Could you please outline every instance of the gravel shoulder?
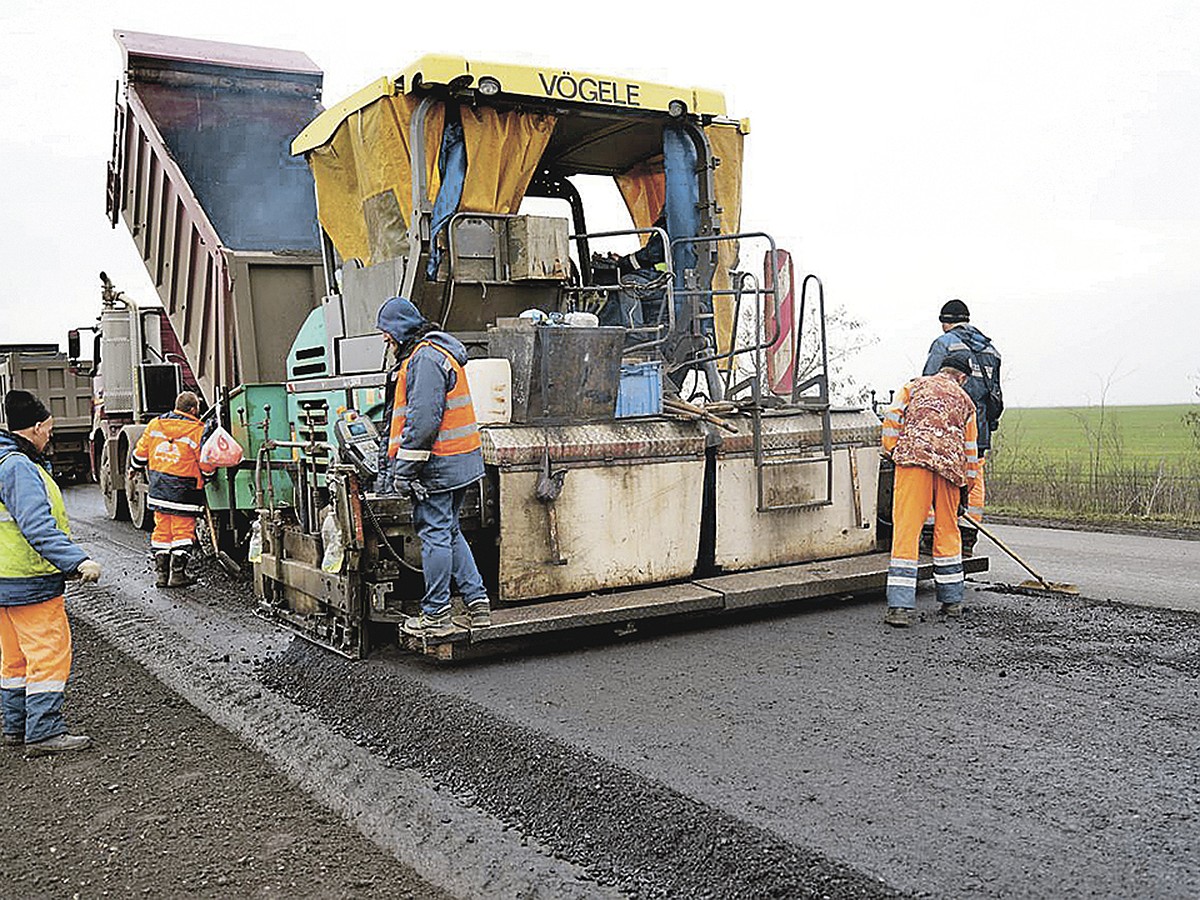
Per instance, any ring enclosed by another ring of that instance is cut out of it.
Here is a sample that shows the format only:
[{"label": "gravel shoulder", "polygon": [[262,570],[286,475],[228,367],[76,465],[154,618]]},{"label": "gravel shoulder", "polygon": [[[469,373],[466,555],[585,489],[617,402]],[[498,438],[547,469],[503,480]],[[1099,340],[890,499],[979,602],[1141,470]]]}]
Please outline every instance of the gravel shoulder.
[{"label": "gravel shoulder", "polygon": [[75,659],[66,708],[73,731],[91,734],[96,745],[88,751],[27,761],[18,747],[0,752],[0,784],[4,785],[6,813],[0,820],[0,845],[5,848],[0,870],[0,897],[200,896],[313,896],[343,898],[435,898],[446,897],[291,783],[263,756],[205,717],[76,617],[73,623]]}]

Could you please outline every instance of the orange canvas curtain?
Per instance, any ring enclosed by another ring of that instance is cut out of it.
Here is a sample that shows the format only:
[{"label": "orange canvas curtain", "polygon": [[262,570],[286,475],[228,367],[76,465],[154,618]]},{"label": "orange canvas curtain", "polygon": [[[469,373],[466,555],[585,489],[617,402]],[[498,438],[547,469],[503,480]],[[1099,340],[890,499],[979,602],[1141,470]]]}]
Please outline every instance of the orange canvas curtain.
[{"label": "orange canvas curtain", "polygon": [[556,122],[556,116],[511,111],[502,112],[486,107],[474,108],[462,107],[460,113],[467,159],[467,170],[459,211],[511,214],[516,213],[552,135]]},{"label": "orange canvas curtain", "polygon": [[[316,184],[320,222],[342,257],[369,264],[398,256],[407,249],[407,230],[412,212],[410,122],[419,100],[406,95],[384,96],[347,116],[329,141],[311,152],[309,159]],[[439,184],[437,165],[445,114],[443,104],[433,104],[428,113],[425,134],[426,173],[429,197],[436,196]]]}]

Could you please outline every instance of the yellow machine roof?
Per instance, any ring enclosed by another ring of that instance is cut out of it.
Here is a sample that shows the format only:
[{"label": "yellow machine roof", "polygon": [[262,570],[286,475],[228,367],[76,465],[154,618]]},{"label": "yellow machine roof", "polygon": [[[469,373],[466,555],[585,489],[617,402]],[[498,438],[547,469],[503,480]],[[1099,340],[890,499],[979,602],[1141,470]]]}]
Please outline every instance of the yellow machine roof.
[{"label": "yellow machine roof", "polygon": [[[294,140],[291,148],[294,155],[304,154],[327,143],[346,118],[381,97],[412,93],[422,86],[436,85],[451,88],[478,88],[482,80],[494,80],[504,95],[556,106],[566,102],[595,108],[668,114],[672,103],[682,103],[686,112],[707,117],[724,117],[726,113],[724,95],[720,92],[696,87],[684,88],[571,70],[475,61],[456,56],[428,55],[417,60],[393,78],[385,77],[373,82],[324,112],[310,123]],[[748,132],[748,122],[741,122],[740,131]]]}]

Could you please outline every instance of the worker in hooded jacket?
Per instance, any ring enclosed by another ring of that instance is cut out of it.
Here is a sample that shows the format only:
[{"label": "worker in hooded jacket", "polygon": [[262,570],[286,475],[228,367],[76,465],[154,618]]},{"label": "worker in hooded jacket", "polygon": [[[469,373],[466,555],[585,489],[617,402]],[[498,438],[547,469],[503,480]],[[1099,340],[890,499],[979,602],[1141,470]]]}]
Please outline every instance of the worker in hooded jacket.
[{"label": "worker in hooded jacket", "polygon": [[956,353],[946,356],[937,373],[915,379],[904,386],[883,420],[882,447],[895,463],[892,549],[886,584],[887,612],[884,622],[895,627],[908,627],[915,606],[920,533],[930,507],[934,509],[933,564],[937,598],[945,615],[955,617],[961,613],[964,591],[961,535],[957,521],[977,474],[977,433],[975,404],[963,387],[972,370],[968,356]]},{"label": "worker in hooded jacket", "polygon": [[154,556],[157,587],[184,587],[196,582],[188,572],[189,553],[196,540],[196,520],[205,510],[204,479],[215,471],[215,466],[199,461],[206,428],[198,417],[199,402],[195,392],[183,391],[177,396],[174,411],[150,420],[136,445],[131,460],[133,470],[149,469],[148,507],[154,511],[155,526],[151,536],[151,545]]},{"label": "worker in hooded jacket", "polygon": [[54,419],[35,395],[15,389],[4,397],[7,431],[0,431],[0,705],[3,721],[3,744],[25,746],[26,756],[36,756],[88,748],[91,742],[89,736],[69,733],[62,709],[72,661],[71,633],[64,605],[65,577],[77,575],[84,582],[98,581],[101,567],[72,541],[64,502],[43,454],[51,438]]},{"label": "worker in hooded jacket", "polygon": [[[989,337],[970,323],[970,310],[961,299],[952,299],[942,306],[939,317],[943,333],[931,343],[923,374],[929,376],[940,370],[947,356],[953,353],[967,356],[972,370],[963,388],[975,403],[978,435],[978,476],[972,483],[972,490],[967,509],[967,518],[981,522],[985,503],[984,467],[994,431],[999,427],[999,420],[1004,408],[1001,386],[1001,356]],[[978,536],[976,530],[972,529],[963,535],[969,551]]]},{"label": "worker in hooded jacket", "polygon": [[490,625],[490,601],[470,548],[460,528],[459,513],[467,488],[484,477],[480,436],[464,367],[468,359],[464,344],[426,320],[408,299],[394,296],[379,309],[377,325],[394,354],[396,366],[389,372],[388,441],[381,454],[376,493],[397,493],[413,500],[413,519],[420,542],[425,589],[420,615],[406,619],[402,629],[416,636],[444,637],[456,630],[451,620],[451,582],[456,584],[464,599],[472,629]]}]

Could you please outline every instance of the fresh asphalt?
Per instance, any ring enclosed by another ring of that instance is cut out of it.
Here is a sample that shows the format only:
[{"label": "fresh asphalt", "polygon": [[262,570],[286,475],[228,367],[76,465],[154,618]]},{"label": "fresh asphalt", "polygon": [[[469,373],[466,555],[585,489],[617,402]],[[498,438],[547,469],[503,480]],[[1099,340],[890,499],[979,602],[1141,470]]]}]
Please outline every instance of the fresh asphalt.
[{"label": "fresh asphalt", "polygon": [[[881,896],[900,891],[941,896],[1186,896],[1200,894],[1197,696],[1200,659],[1194,589],[1200,543],[1002,526],[999,534],[1050,580],[1076,582],[1081,599],[1042,598],[971,589],[962,621],[940,621],[932,595],[921,593],[922,620],[907,631],[885,629],[879,600],[815,604],[711,627],[443,669],[393,652],[354,664],[286,638],[237,611],[245,590],[230,591],[212,574],[207,585],[167,600],[146,591],[140,534],[105,520],[94,489],[68,492],[74,518],[112,576],[105,602],[83,596],[73,608],[115,640],[125,639],[168,684],[222,724],[254,741],[299,781],[430,880],[461,896],[483,896],[499,887],[540,896],[589,896],[612,892],[642,896]],[[351,755],[367,774],[324,785],[315,747],[329,745]],[[231,664],[181,666],[179,648],[222,656],[213,635],[234,649]],[[292,718],[305,737],[261,735],[263,705],[271,719]],[[976,579],[1016,583],[1026,574],[992,553],[994,571]],[[451,857],[422,850],[431,841],[451,841],[456,828],[471,830]],[[256,703],[226,702],[222,679],[233,678],[241,692],[264,691]],[[429,824],[394,821],[406,802]],[[473,860],[489,874],[477,878],[459,871]]]}]

